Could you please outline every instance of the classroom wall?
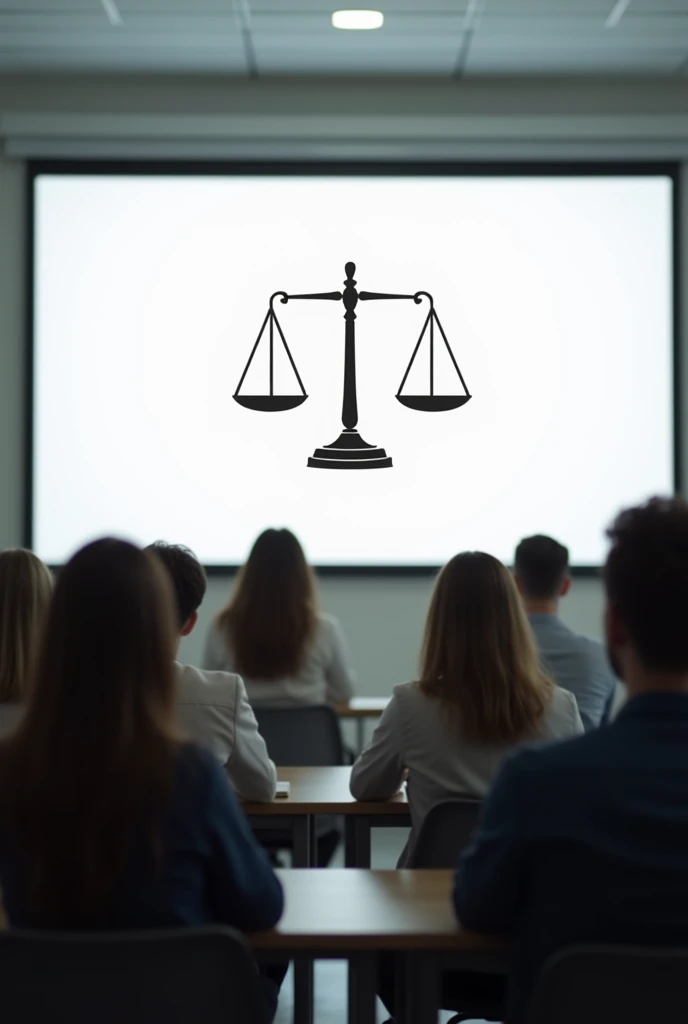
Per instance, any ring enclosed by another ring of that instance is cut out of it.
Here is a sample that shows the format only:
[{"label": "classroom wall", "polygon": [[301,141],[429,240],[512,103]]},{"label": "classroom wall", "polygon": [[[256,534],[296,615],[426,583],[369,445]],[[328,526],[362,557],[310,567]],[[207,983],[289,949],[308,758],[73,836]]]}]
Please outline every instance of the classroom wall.
[{"label": "classroom wall", "polygon": [[[22,543],[24,457],[24,161],[27,156],[344,156],[443,156],[499,158],[688,158],[688,84],[657,80],[601,82],[489,81],[465,83],[429,81],[371,82],[353,81],[232,83],[226,79],[160,78],[29,78],[0,76],[0,305],[0,547]],[[363,695],[387,694],[395,683],[414,677],[421,629],[431,584],[426,579],[329,578],[322,580],[322,606],[340,618],[349,640]],[[578,579],[562,610],[564,618],[577,630],[600,637],[602,590],[598,581]],[[197,629],[182,645],[181,658],[191,663],[199,661],[208,620],[227,596],[230,580],[213,577]],[[688,220],[684,217],[681,243],[688,246]]]}]

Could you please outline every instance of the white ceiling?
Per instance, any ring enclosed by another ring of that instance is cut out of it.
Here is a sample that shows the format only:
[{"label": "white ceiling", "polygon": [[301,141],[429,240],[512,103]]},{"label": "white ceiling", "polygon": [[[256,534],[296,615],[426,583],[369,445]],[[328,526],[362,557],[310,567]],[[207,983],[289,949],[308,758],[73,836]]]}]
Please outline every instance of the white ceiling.
[{"label": "white ceiling", "polygon": [[[114,0],[123,24],[112,25],[100,0],[0,0],[0,71],[224,72],[234,74],[390,74],[457,75],[550,73],[573,74],[655,73],[670,75],[688,70],[688,0],[632,0],[616,29],[604,28],[616,0],[261,0]],[[375,32],[342,32],[331,28],[331,10],[348,6],[369,6],[384,11],[385,27]]]}]

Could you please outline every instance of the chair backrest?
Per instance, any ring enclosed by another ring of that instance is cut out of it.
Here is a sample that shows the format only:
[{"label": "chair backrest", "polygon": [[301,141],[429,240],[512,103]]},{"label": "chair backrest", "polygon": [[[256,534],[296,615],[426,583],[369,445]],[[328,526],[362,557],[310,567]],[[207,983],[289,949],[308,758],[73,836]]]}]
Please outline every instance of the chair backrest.
[{"label": "chair backrest", "polygon": [[630,1024],[650,1024],[659,1020],[664,1024],[677,1024],[688,1019],[688,949],[599,945],[581,945],[560,951],[546,963],[536,986],[526,1024],[609,1024],[614,1021]]},{"label": "chair backrest", "polygon": [[4,1024],[95,1024],[150,1024],[155,1021],[178,1024],[267,1024],[267,1016],[254,964],[242,937],[230,928],[212,927],[156,931],[93,933],[64,933],[12,930],[0,933],[0,1013]]},{"label": "chair backrest", "polygon": [[435,805],[426,816],[421,827],[412,853],[407,866],[413,868],[456,868],[461,851],[468,845],[477,820],[481,805],[481,801],[465,799],[454,799]]},{"label": "chair backrest", "polygon": [[344,752],[339,720],[334,710],[328,705],[305,705],[282,707],[254,707],[259,729],[266,743],[269,755],[278,767],[303,767],[344,765]]}]

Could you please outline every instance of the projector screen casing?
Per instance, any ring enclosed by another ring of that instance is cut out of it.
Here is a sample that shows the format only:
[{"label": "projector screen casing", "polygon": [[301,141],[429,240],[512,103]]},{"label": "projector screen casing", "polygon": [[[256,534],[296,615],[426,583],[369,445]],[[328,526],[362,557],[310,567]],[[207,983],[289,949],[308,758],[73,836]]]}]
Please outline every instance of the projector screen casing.
[{"label": "projector screen casing", "polygon": [[[34,538],[33,514],[34,492],[34,280],[35,264],[34,181],[39,175],[138,176],[290,176],[294,177],[363,176],[500,178],[613,177],[662,176],[670,179],[672,186],[672,246],[673,424],[673,485],[675,493],[681,490],[682,445],[681,424],[681,328],[679,223],[681,198],[679,168],[675,163],[511,163],[505,164],[485,163],[351,162],[244,162],[34,161],[28,166],[29,186],[27,194],[26,398],[25,461],[25,543],[31,548]],[[372,565],[316,564],[319,573],[335,575],[373,575],[422,576],[434,573],[439,568],[437,564]],[[238,564],[211,564],[206,567],[210,574],[223,574],[237,570]],[[596,576],[600,566],[573,564],[574,575]],[[361,287],[375,287],[372,282],[366,281]],[[345,253],[346,259],[355,258],[356,254]]]}]

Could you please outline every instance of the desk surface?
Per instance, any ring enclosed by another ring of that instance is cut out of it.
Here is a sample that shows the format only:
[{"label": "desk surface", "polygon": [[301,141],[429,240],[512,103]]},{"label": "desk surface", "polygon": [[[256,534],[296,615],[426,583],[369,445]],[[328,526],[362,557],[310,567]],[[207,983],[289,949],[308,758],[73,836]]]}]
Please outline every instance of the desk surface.
[{"label": "desk surface", "polygon": [[379,717],[385,709],[390,699],[389,697],[377,697],[373,698],[359,697],[354,697],[347,703],[340,703],[333,705],[338,716],[342,718],[370,718]]},{"label": "desk surface", "polygon": [[405,790],[385,802],[359,802],[352,797],[349,790],[350,766],[331,767],[300,767],[278,768],[279,781],[289,781],[291,786],[290,797],[273,800],[268,803],[243,803],[243,809],[247,815],[271,815],[275,816],[325,814],[374,816],[397,816],[407,821],[409,813]]},{"label": "desk surface", "polygon": [[275,929],[251,935],[248,939],[256,949],[319,950],[323,952],[377,950],[422,951],[504,951],[503,939],[475,934],[464,929],[456,922],[451,902],[453,871],[407,870],[382,870],[350,869],[283,869],[278,871],[285,893],[285,914]]}]

